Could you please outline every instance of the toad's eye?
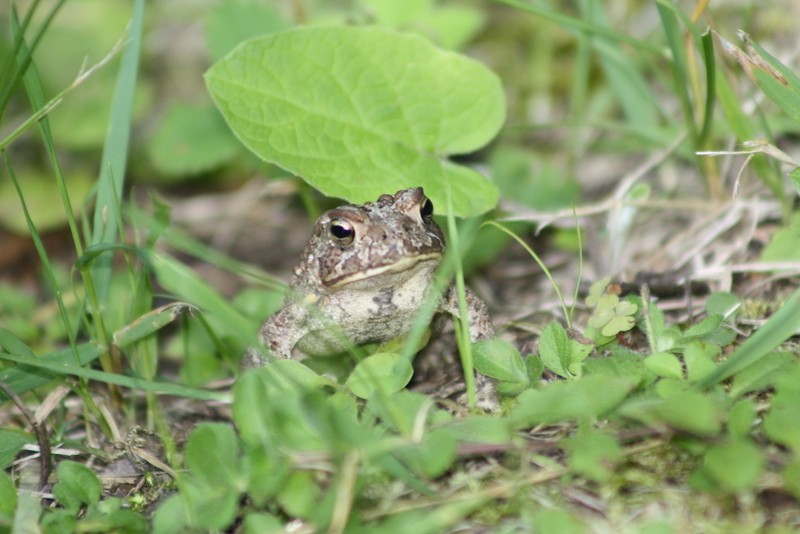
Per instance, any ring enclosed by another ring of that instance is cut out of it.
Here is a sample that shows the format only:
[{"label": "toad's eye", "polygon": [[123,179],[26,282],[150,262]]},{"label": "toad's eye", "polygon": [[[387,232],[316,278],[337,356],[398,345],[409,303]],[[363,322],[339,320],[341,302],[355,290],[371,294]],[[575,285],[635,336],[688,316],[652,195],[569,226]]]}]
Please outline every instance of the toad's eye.
[{"label": "toad's eye", "polygon": [[353,242],[355,235],[355,230],[349,222],[339,219],[335,219],[330,224],[329,230],[335,241],[342,245],[348,245]]},{"label": "toad's eye", "polygon": [[434,209],[432,201],[430,199],[426,198],[424,202],[420,208],[420,214],[423,219],[430,218],[433,214]]}]

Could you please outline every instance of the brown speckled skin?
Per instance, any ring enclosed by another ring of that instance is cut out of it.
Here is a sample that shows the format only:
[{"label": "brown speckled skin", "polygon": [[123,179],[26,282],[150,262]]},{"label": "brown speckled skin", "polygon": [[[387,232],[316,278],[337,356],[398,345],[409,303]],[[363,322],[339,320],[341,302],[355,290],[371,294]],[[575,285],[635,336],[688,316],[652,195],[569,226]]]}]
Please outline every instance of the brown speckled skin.
[{"label": "brown speckled skin", "polygon": [[[442,231],[430,215],[422,187],[398,191],[395,195],[383,195],[376,201],[361,206],[347,205],[325,212],[317,221],[312,235],[294,272],[284,307],[264,323],[258,334],[275,357],[283,358],[327,355],[342,352],[352,345],[387,342],[407,333],[415,321],[445,249]],[[466,293],[471,337],[473,341],[493,337],[494,331],[485,304],[471,292]],[[479,407],[496,410],[498,405],[494,384],[488,377],[477,375]],[[450,288],[436,311],[459,316],[458,301],[455,288]],[[337,239],[331,232],[332,225],[345,225],[355,231],[352,241]],[[248,351],[243,365],[250,367],[263,365],[267,362],[254,351]]]}]

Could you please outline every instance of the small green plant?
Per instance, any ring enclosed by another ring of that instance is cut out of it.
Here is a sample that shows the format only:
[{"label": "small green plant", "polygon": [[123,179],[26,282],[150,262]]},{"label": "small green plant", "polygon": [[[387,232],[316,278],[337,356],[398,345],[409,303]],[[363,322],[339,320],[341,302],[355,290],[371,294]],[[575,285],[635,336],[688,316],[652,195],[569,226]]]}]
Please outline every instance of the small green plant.
[{"label": "small green plant", "polygon": [[595,347],[591,344],[579,341],[570,337],[567,332],[558,322],[551,322],[542,332],[539,342],[539,355],[545,367],[563,378],[573,378],[582,376],[583,362],[590,354]]},{"label": "small green plant", "polygon": [[101,483],[94,471],[80,463],[66,460],[59,463],[57,473],[58,481],[53,487],[53,495],[62,507],[44,516],[41,526],[47,531],[57,532],[76,531],[95,531],[108,532],[112,531],[141,532],[146,529],[146,520],[142,515],[131,510],[123,508],[123,500],[118,498],[108,498],[101,500]]},{"label": "small green plant", "polygon": [[[714,361],[721,351],[721,347],[732,343],[736,333],[724,324],[726,317],[717,312],[721,298],[709,299],[706,317],[689,328],[681,329],[676,326],[666,327],[663,312],[657,307],[648,302],[648,296],[646,292],[642,296],[644,310],[642,328],[647,335],[652,353],[645,360],[645,365],[659,377],[696,382],[704,378],[715,366]],[[733,310],[738,306],[738,302],[730,306]]]},{"label": "small green plant", "polygon": [[593,308],[592,314],[588,321],[588,328],[586,334],[595,339],[599,346],[609,342],[619,333],[631,330],[635,324],[635,317],[639,309],[636,303],[629,300],[622,300],[615,292],[615,286],[609,286],[610,277],[606,277],[593,283],[586,298],[586,304]]},{"label": "small green plant", "polygon": [[517,395],[535,383],[541,373],[541,368],[537,369],[536,357],[530,356],[524,359],[515,347],[506,341],[499,339],[479,341],[473,345],[473,351],[475,362],[475,368],[481,373],[498,381],[498,392],[505,395]]}]

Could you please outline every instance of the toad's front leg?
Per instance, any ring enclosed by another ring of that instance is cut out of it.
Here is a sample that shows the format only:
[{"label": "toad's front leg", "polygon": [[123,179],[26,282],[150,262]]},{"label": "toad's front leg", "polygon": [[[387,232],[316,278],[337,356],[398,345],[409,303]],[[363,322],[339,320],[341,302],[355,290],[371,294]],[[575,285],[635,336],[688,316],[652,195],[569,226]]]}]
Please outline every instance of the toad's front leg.
[{"label": "toad's front leg", "polygon": [[[260,340],[269,350],[272,355],[277,358],[291,358],[293,349],[305,332],[298,326],[304,322],[295,305],[288,305],[267,319],[260,328],[258,335]],[[261,367],[270,362],[257,350],[251,348],[246,351],[242,361],[242,369]]]},{"label": "toad's front leg", "polygon": [[[492,338],[496,335],[486,304],[470,290],[466,289],[467,320],[469,324],[470,338],[472,342]],[[476,405],[485,410],[494,412],[499,410],[500,404],[495,380],[476,371],[475,375],[476,393]],[[450,314],[455,318],[461,318],[458,295],[455,285],[445,295],[442,306],[443,310]]]}]

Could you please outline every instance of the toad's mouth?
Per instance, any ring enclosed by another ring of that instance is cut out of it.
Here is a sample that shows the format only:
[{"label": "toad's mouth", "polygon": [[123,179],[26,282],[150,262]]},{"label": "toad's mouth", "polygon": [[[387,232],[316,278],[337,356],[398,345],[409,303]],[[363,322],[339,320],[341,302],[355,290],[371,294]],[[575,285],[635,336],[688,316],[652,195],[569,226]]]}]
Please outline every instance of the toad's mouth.
[{"label": "toad's mouth", "polygon": [[387,276],[387,285],[390,283],[389,278],[391,278],[393,283],[400,283],[404,277],[399,275],[406,274],[409,279],[419,271],[418,267],[425,263],[432,262],[435,264],[426,266],[431,270],[435,269],[436,265],[441,261],[442,253],[437,251],[418,255],[411,257],[405,257],[383,265],[378,265],[372,268],[353,273],[347,273],[339,276],[326,279],[323,282],[326,287],[333,290],[362,281],[372,279],[383,276]]}]

